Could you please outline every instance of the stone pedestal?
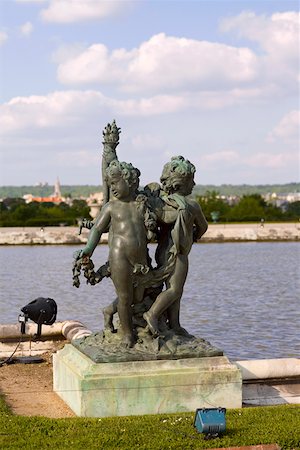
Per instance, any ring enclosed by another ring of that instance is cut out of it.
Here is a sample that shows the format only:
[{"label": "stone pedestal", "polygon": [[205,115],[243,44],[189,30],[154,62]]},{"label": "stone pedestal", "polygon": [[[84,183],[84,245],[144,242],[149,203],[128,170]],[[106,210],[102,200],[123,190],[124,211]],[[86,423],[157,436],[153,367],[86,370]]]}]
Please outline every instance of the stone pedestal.
[{"label": "stone pedestal", "polygon": [[115,363],[96,363],[78,350],[73,345],[67,344],[64,348],[56,353],[53,358],[54,376],[54,390],[78,416],[87,417],[102,417],[187,412],[191,412],[201,407],[214,407],[237,408],[242,406],[242,379],[240,370],[224,356],[170,360],[121,362]]}]

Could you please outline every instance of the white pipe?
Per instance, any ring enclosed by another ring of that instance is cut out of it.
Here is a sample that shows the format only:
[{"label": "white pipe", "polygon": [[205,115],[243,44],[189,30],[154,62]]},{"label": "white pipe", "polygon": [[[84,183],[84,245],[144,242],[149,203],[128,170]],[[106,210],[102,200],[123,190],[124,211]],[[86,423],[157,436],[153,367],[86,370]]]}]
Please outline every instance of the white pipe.
[{"label": "white pipe", "polygon": [[[0,341],[11,339],[19,339],[21,334],[21,324],[19,323],[17,324],[0,324]],[[42,325],[42,337],[49,336],[62,335],[62,326],[64,322],[57,322],[52,325]],[[27,322],[25,328],[25,336],[34,336],[37,332],[37,324],[31,322]]]},{"label": "white pipe", "polygon": [[242,361],[236,361],[235,363],[242,373],[242,377],[243,381],[249,380],[262,379],[275,378],[300,377],[300,359],[296,358],[282,358],[280,359],[250,360]]},{"label": "white pipe", "polygon": [[81,322],[77,321],[73,320],[75,321],[67,321],[63,323],[62,329],[62,333],[65,338],[70,341],[86,336],[92,335],[92,331],[86,328]]},{"label": "white pipe", "polygon": [[[74,339],[92,334],[92,332],[84,326],[81,322],[73,320],[70,320],[62,322],[56,322],[52,325],[42,325],[41,339],[49,338],[50,341],[54,336],[63,337],[70,341]],[[4,324],[0,326],[0,341],[13,340],[18,340],[21,335],[21,324]],[[33,337],[37,332],[37,324],[30,322],[26,322],[25,335],[26,337],[30,336]]]}]

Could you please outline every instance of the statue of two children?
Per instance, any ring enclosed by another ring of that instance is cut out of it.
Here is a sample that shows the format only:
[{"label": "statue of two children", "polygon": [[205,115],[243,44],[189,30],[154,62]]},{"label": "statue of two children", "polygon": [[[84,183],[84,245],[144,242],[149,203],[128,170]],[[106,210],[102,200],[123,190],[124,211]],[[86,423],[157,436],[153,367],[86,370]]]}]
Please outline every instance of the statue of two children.
[{"label": "statue of two children", "polygon": [[[150,261],[147,245],[153,233],[157,232],[157,245],[155,257],[157,265],[156,272],[164,273],[165,288],[161,290],[150,308],[142,315],[153,337],[160,335],[159,320],[164,313],[167,318],[168,327],[178,334],[187,335],[186,330],[181,327],[179,318],[180,310],[180,302],[188,270],[188,257],[193,241],[200,239],[207,229],[207,223],[198,203],[188,197],[195,185],[194,180],[195,166],[181,156],[172,158],[164,167],[161,178],[161,186],[156,183],[149,184],[142,193],[138,191],[140,171],[130,164],[116,160],[111,161],[105,171],[106,180],[109,187],[111,198],[102,208],[90,232],[86,246],[75,254],[76,259],[92,255],[103,233],[109,231],[109,264],[111,276],[117,295],[117,299],[110,310],[110,317],[106,317],[106,324],[112,324],[112,313],[117,310],[120,321],[123,346],[133,347],[135,340],[132,318],[132,305],[142,302],[145,292],[145,283],[143,283],[143,275],[153,272]],[[140,274],[140,283],[136,274]]]}]

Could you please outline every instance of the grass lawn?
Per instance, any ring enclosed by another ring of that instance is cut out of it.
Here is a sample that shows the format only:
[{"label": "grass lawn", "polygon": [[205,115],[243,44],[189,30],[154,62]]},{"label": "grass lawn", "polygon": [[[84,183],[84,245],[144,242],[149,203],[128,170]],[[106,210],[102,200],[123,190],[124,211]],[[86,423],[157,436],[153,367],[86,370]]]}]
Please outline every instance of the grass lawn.
[{"label": "grass lawn", "polygon": [[203,435],[198,433],[193,427],[194,413],[172,414],[164,414],[160,415],[94,419],[90,418],[51,419],[40,417],[24,417],[12,415],[0,396],[0,449],[78,449],[82,450],[97,449],[142,449],[149,450],[180,449],[184,450],[227,447],[234,446],[277,443],[282,449],[300,449],[300,407],[296,405],[286,405],[228,410],[226,414],[227,427],[226,432],[222,437],[210,440],[205,440]]}]

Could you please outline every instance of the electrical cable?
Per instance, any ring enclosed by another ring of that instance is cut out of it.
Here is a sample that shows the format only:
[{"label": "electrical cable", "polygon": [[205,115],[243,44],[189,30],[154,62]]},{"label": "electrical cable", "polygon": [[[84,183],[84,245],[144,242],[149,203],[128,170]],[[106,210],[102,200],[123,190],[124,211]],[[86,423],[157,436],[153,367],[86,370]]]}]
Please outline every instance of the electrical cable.
[{"label": "electrical cable", "polygon": [[9,364],[12,358],[16,352],[22,341],[22,333],[19,340],[19,343],[18,341],[17,345],[15,349],[11,355],[6,359],[2,361],[0,361],[0,367],[1,367],[6,364]]}]

